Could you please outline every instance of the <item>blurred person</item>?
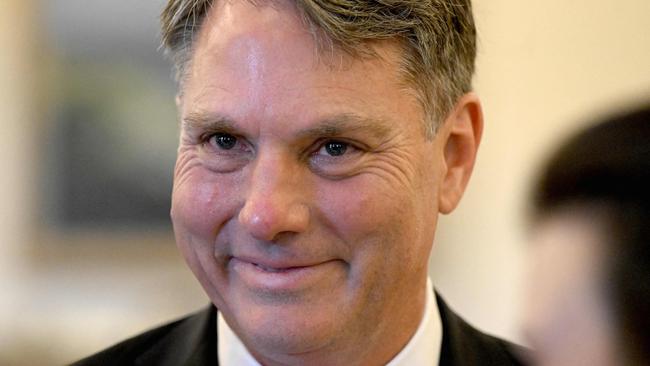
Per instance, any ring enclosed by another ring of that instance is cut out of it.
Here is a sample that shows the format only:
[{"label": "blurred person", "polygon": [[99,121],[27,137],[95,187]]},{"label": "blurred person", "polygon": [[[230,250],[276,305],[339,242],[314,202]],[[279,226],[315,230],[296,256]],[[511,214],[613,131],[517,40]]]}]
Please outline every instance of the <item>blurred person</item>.
[{"label": "blurred person", "polygon": [[472,171],[483,127],[481,103],[470,87],[474,68],[476,33],[469,0],[439,1],[246,1],[170,0],[162,16],[163,40],[176,66],[179,89],[177,100],[181,125],[171,213],[177,244],[187,263],[213,303],[208,309],[127,340],[78,364],[207,365],[518,365],[515,346],[477,331],[452,312],[432,289],[427,268],[439,213],[448,214],[458,205]]},{"label": "blurred person", "polygon": [[524,328],[531,345],[535,349],[534,364],[541,366],[586,365],[594,366],[617,365],[647,365],[650,359],[650,103],[645,108],[611,118],[579,133],[563,145],[552,157],[541,174],[533,195],[532,246],[532,268],[525,314]]}]

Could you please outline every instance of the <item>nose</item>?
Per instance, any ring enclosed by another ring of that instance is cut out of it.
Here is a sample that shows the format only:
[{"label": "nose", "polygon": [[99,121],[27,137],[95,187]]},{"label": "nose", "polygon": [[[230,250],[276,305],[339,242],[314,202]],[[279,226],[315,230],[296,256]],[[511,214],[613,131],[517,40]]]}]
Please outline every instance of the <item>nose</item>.
[{"label": "nose", "polygon": [[282,234],[303,232],[308,228],[310,216],[309,207],[304,201],[305,181],[301,179],[297,171],[297,166],[286,162],[280,156],[259,157],[249,172],[248,190],[244,205],[237,216],[242,227],[253,237],[259,240],[268,241],[276,240]]}]

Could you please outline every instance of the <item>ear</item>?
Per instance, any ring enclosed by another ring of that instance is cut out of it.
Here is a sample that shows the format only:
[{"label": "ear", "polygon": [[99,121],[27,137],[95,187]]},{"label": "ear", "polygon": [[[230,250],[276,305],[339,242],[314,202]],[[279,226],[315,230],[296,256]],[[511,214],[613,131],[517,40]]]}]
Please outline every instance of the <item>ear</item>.
[{"label": "ear", "polygon": [[450,213],[458,204],[464,192],[472,172],[481,138],[483,129],[483,114],[479,98],[475,93],[471,92],[461,97],[454,108],[447,117],[444,123],[443,132],[446,139],[444,143],[444,162],[446,166],[440,187],[439,196],[439,211],[444,214]]}]

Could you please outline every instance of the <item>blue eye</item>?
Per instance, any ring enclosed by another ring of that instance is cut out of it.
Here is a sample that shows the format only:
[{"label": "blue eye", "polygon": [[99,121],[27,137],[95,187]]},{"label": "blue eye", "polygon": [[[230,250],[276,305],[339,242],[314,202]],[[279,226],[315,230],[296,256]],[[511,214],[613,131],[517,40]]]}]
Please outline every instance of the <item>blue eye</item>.
[{"label": "blue eye", "polygon": [[231,149],[235,146],[237,142],[237,138],[231,135],[222,133],[220,134],[216,134],[211,137],[211,138],[218,147],[224,150],[229,150]]},{"label": "blue eye", "polygon": [[323,146],[327,154],[331,156],[341,156],[345,154],[348,148],[348,144],[338,141],[330,141],[326,143]]}]

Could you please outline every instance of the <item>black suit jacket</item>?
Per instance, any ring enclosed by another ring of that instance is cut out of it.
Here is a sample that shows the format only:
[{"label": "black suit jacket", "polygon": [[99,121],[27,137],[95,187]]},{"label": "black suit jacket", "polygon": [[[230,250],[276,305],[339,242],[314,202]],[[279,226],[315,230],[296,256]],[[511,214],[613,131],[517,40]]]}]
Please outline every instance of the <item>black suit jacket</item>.
[{"label": "black suit jacket", "polygon": [[[162,326],[122,342],[72,365],[79,366],[99,365],[176,366],[184,365],[189,366],[218,365],[217,348],[217,332],[216,328],[217,310],[213,305],[205,309],[184,318]],[[521,348],[504,341],[485,334],[475,329],[450,310],[441,297],[436,294],[438,306],[442,322],[443,334],[439,366],[462,366],[523,365],[520,358],[523,356]]]}]

